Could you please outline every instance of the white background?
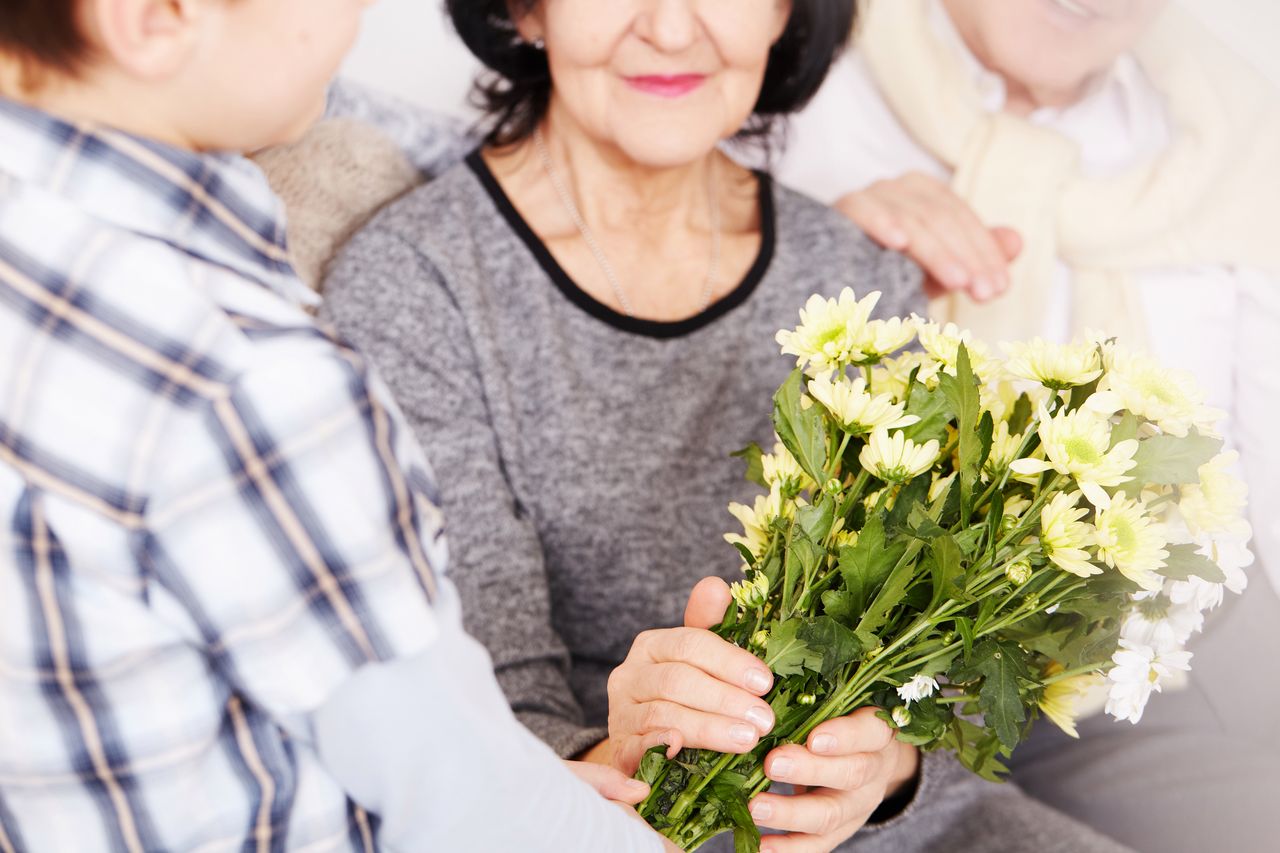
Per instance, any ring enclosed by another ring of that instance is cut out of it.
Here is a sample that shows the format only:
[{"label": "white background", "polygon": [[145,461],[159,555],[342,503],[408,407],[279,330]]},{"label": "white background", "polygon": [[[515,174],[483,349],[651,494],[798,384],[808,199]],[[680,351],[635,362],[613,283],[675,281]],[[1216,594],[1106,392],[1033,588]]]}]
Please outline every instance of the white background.
[{"label": "white background", "polygon": [[[408,100],[456,115],[467,115],[466,96],[477,64],[445,23],[442,0],[381,0],[366,13],[364,31],[347,64],[345,74],[353,79],[381,87]],[[1206,25],[1280,85],[1280,3],[1275,0],[1178,0],[1202,16]]]}]

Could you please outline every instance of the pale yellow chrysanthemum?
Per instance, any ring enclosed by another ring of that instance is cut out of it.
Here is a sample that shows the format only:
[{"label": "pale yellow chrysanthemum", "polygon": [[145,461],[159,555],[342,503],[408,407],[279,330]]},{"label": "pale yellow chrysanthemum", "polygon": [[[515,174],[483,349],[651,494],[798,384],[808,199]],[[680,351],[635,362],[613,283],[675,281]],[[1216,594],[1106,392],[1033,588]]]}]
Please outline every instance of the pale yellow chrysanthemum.
[{"label": "pale yellow chrysanthemum", "polygon": [[1065,571],[1080,577],[1088,577],[1102,573],[1101,569],[1091,563],[1088,548],[1095,543],[1095,535],[1091,525],[1080,520],[1089,513],[1088,507],[1078,507],[1080,492],[1057,493],[1041,510],[1041,527],[1040,542],[1046,555],[1052,563]]},{"label": "pale yellow chrysanthemum", "polygon": [[1072,477],[1089,500],[1097,507],[1105,507],[1110,499],[1105,489],[1118,486],[1132,479],[1125,473],[1136,465],[1133,457],[1139,447],[1135,439],[1126,439],[1111,447],[1111,426],[1108,419],[1082,408],[1069,412],[1065,410],[1050,418],[1046,409],[1041,409],[1038,432],[1046,460],[1024,458],[1014,461],[1010,468],[1021,475],[1037,474],[1050,469]]},{"label": "pale yellow chrysanthemum", "polygon": [[1021,392],[1012,382],[1006,380],[981,386],[979,390],[981,407],[992,414],[993,419],[997,423],[1007,420],[1010,416]]},{"label": "pale yellow chrysanthemum", "polygon": [[1199,483],[1182,486],[1179,509],[1192,533],[1227,533],[1240,530],[1248,491],[1247,485],[1230,471],[1238,460],[1239,454],[1233,450],[1219,455],[1198,468]]},{"label": "pale yellow chrysanthemum", "polygon": [[968,351],[973,372],[980,378],[987,382],[999,368],[999,364],[991,359],[986,344],[973,338],[972,333],[968,330],[962,330],[954,323],[942,324],[925,320],[913,315],[913,319],[917,325],[917,334],[921,344],[927,353],[943,365],[948,372],[954,374],[957,364],[960,344],[964,344]]},{"label": "pale yellow chrysanthemum", "polygon": [[995,475],[1001,472],[1006,468],[1016,459],[1024,438],[1021,433],[1011,435],[1007,421],[998,421],[993,434],[991,450],[984,465],[985,471],[990,475]]},{"label": "pale yellow chrysanthemum", "polygon": [[1024,512],[1032,506],[1032,501],[1027,497],[1020,495],[1016,495],[1006,499],[1003,508],[1003,515],[1010,516],[1016,519],[1021,517]]},{"label": "pale yellow chrysanthemum", "polygon": [[839,375],[833,380],[830,375],[823,374],[811,380],[807,385],[810,396],[823,405],[845,431],[855,435],[866,435],[878,429],[897,429],[919,422],[918,416],[904,414],[905,404],[896,402],[887,394],[873,396],[866,391],[866,381],[860,377],[852,381]]},{"label": "pale yellow chrysanthemum", "polygon": [[814,485],[811,479],[786,447],[780,441],[775,443],[772,454],[762,454],[761,461],[763,478],[771,487],[776,484],[784,494],[794,494],[805,489],[811,489]]},{"label": "pale yellow chrysanthemum", "polygon": [[810,297],[800,314],[800,325],[793,330],[782,330],[777,333],[776,340],[782,347],[781,354],[797,356],[797,366],[805,368],[812,373],[825,372],[859,362],[865,356],[860,346],[869,316],[881,296],[875,291],[859,301],[851,288],[845,288],[836,299],[826,299],[816,294]]},{"label": "pale yellow chrysanthemum", "polygon": [[1202,392],[1193,375],[1185,371],[1168,370],[1146,355],[1115,347],[1109,354],[1106,373],[1099,385],[1099,390],[1089,398],[1085,406],[1107,416],[1124,409],[1154,423],[1162,432],[1179,437],[1187,435],[1190,428],[1199,424],[1216,422],[1223,414],[1203,404]]},{"label": "pale yellow chrysanthemum", "polygon": [[773,484],[768,495],[757,496],[752,508],[736,502],[729,504],[729,511],[744,526],[744,535],[732,534],[725,534],[724,540],[732,544],[743,545],[757,560],[763,555],[768,546],[771,534],[769,528],[772,521],[779,517],[790,518],[794,515],[795,505],[784,498],[778,484]]},{"label": "pale yellow chrysanthemum", "polygon": [[1053,390],[1061,390],[1090,383],[1102,374],[1103,368],[1097,345],[1089,342],[1062,344],[1047,343],[1038,337],[1029,342],[1005,343],[1001,345],[1008,357],[1004,365],[1005,370],[1018,377],[1035,381]]},{"label": "pale yellow chrysanthemum", "polygon": [[[1106,682],[1100,674],[1086,674],[1060,679],[1047,685],[1039,702],[1039,707],[1043,715],[1073,739],[1079,737],[1076,727],[1079,702],[1092,691]],[[1044,670],[1044,678],[1048,679],[1060,675],[1065,669],[1059,662],[1053,662]]]},{"label": "pale yellow chrysanthemum", "polygon": [[907,384],[913,371],[918,368],[917,381],[927,388],[935,387],[938,374],[943,366],[925,353],[912,351],[884,361],[872,371],[872,388],[877,393],[887,393],[898,400],[904,400],[907,393]]},{"label": "pale yellow chrysanthemum", "polygon": [[758,607],[767,600],[769,589],[769,582],[767,576],[762,572],[757,572],[746,580],[731,584],[730,589],[733,600],[745,609],[752,609]]},{"label": "pale yellow chrysanthemum", "polygon": [[945,476],[935,475],[928,494],[928,499],[931,503],[941,497],[943,493],[950,489],[955,478],[956,474],[952,473]]},{"label": "pale yellow chrysanthemum", "polygon": [[1145,505],[1140,501],[1118,497],[1106,508],[1098,511],[1094,524],[1098,558],[1117,570],[1146,590],[1156,592],[1162,590],[1164,579],[1156,572],[1165,566],[1169,553],[1165,548],[1167,542],[1165,528],[1147,514]]},{"label": "pale yellow chrysanthemum", "polygon": [[871,433],[867,444],[860,453],[859,460],[863,468],[881,480],[892,483],[903,483],[928,470],[940,456],[940,446],[938,440],[931,440],[920,446],[908,439],[899,431],[890,434],[886,429],[881,429]]},{"label": "pale yellow chrysanthemum", "polygon": [[915,339],[917,331],[914,319],[903,319],[898,316],[887,320],[875,320],[867,322],[857,340],[857,345],[862,354],[861,363],[877,362],[901,349]]}]

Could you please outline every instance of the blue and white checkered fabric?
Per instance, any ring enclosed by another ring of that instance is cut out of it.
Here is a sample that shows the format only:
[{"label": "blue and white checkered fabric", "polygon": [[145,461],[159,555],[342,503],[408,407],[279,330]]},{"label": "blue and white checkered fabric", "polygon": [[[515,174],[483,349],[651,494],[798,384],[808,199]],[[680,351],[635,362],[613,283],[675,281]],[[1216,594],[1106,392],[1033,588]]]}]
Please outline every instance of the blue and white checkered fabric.
[{"label": "blue and white checkered fabric", "polygon": [[0,100],[0,851],[370,850],[376,847],[376,822],[352,804],[319,764],[302,721],[361,665],[420,653],[438,630],[430,601],[447,555],[429,467],[386,393],[358,354],[313,321],[303,307],[314,298],[290,271],[281,210],[259,172],[241,158],[200,156],[101,128],[75,126]]}]

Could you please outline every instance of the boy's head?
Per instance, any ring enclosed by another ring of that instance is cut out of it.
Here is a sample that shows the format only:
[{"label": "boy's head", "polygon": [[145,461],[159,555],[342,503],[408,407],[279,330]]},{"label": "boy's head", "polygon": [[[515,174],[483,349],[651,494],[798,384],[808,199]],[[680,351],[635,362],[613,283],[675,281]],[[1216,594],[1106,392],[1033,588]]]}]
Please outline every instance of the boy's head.
[{"label": "boy's head", "polygon": [[249,151],[297,139],[321,113],[327,85],[355,38],[361,11],[375,0],[0,0],[0,94],[76,119],[97,122],[197,150]]}]

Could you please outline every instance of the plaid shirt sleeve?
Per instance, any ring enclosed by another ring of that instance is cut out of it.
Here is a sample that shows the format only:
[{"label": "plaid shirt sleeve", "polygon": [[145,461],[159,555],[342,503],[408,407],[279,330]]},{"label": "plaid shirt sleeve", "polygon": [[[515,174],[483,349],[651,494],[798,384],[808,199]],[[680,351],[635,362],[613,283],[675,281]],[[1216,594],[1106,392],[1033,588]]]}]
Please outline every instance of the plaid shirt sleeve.
[{"label": "plaid shirt sleeve", "polygon": [[444,564],[443,538],[426,462],[400,425],[397,411],[357,354],[311,328],[259,345],[271,355],[253,359],[252,367],[204,405],[184,412],[169,423],[158,446],[142,544],[143,560],[163,592],[172,596],[198,628],[216,668],[253,702],[283,721],[317,708],[340,683],[363,664],[411,655],[428,646],[437,629],[430,602],[435,594],[434,568]]}]

